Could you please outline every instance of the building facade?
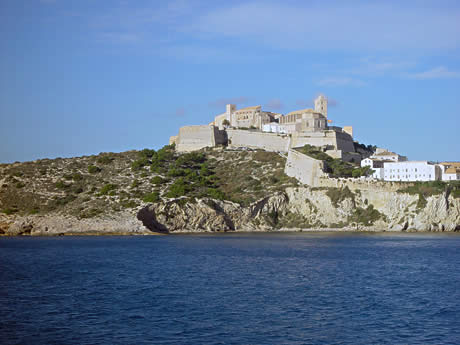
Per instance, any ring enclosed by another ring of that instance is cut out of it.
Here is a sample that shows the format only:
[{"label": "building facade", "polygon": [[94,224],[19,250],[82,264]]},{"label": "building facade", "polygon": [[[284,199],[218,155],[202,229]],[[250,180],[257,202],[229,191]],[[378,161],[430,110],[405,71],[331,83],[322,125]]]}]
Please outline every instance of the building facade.
[{"label": "building facade", "polygon": [[442,171],[439,165],[426,161],[404,161],[400,162],[384,162],[384,181],[428,181],[441,180],[442,176]]},{"label": "building facade", "polygon": [[451,181],[460,180],[460,162],[443,162],[439,164],[442,172],[442,180],[445,181]]}]

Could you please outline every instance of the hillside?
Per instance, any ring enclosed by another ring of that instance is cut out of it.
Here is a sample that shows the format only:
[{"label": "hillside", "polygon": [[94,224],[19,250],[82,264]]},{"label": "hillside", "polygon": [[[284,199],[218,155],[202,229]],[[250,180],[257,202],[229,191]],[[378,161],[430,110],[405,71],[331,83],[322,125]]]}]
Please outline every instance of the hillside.
[{"label": "hillside", "polygon": [[460,204],[458,186],[445,184],[401,185],[402,193],[341,188],[311,188],[299,185],[297,181],[284,174],[285,157],[276,153],[261,151],[232,151],[221,148],[209,149],[178,155],[171,145],[156,151],[148,149],[63,159],[46,159],[29,162],[0,165],[0,234],[54,234],[86,233],[147,234],[154,232],[197,231],[266,230],[310,228],[334,228],[372,230],[392,229],[397,230],[413,229],[422,230],[457,230],[460,223]]}]

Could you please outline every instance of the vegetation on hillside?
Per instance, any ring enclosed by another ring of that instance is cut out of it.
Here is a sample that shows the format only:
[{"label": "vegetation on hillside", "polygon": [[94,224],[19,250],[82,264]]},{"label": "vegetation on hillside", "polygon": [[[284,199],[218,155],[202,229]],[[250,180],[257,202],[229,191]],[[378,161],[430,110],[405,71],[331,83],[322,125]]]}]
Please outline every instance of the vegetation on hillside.
[{"label": "vegetation on hillside", "polygon": [[52,212],[59,212],[85,218],[135,208],[143,204],[157,202],[169,198],[184,198],[192,202],[197,198],[207,197],[234,201],[246,205],[277,190],[297,184],[296,180],[288,177],[284,173],[285,158],[275,153],[263,152],[235,152],[219,150],[206,150],[182,154],[175,153],[174,146],[166,146],[157,151],[149,149],[119,153],[102,153],[98,155],[63,159],[45,159],[29,162],[0,165],[0,212],[7,214],[44,214]]}]

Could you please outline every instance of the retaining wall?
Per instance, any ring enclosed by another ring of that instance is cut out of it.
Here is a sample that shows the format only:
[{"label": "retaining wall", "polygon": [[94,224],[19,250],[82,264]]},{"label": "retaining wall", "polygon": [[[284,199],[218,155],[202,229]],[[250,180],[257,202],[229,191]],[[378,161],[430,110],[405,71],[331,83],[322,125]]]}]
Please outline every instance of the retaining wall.
[{"label": "retaining wall", "polygon": [[229,147],[240,147],[257,148],[272,152],[288,152],[290,144],[290,137],[287,135],[281,135],[274,133],[269,133],[257,131],[243,130],[231,129],[227,129],[228,143]]},{"label": "retaining wall", "polygon": [[324,163],[321,161],[310,157],[295,150],[289,150],[288,157],[285,168],[285,172],[288,176],[296,178],[300,182],[307,185],[314,187],[320,186],[320,178],[327,178],[327,174],[323,172],[324,168]]}]

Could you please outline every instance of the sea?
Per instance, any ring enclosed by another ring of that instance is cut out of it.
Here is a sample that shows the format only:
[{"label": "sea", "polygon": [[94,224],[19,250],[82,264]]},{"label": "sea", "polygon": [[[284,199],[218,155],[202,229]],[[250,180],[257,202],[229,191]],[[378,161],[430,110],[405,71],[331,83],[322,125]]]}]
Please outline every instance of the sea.
[{"label": "sea", "polygon": [[0,344],[354,344],[460,344],[460,234],[425,233],[226,233],[214,234],[126,237],[32,237],[0,238]]}]

